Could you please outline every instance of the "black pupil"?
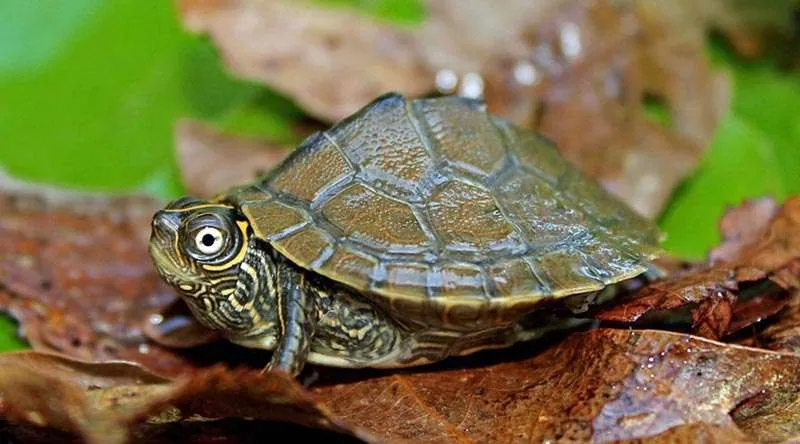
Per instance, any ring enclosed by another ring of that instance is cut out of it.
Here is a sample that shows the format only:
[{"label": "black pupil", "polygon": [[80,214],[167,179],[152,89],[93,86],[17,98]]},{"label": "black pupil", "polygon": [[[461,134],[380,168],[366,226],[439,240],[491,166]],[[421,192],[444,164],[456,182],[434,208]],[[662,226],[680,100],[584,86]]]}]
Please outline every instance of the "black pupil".
[{"label": "black pupil", "polygon": [[202,244],[207,247],[210,247],[214,245],[215,241],[216,238],[211,234],[204,234],[201,240]]}]

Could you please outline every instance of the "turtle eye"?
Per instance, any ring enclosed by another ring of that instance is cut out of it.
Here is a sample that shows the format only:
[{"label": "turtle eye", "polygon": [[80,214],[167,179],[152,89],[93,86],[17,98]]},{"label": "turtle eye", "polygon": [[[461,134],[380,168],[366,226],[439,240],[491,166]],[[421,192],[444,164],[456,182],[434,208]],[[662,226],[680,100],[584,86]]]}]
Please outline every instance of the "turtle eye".
[{"label": "turtle eye", "polygon": [[212,227],[205,227],[198,231],[195,237],[195,245],[198,251],[207,255],[213,255],[219,253],[223,246],[224,239],[223,234],[219,229]]}]

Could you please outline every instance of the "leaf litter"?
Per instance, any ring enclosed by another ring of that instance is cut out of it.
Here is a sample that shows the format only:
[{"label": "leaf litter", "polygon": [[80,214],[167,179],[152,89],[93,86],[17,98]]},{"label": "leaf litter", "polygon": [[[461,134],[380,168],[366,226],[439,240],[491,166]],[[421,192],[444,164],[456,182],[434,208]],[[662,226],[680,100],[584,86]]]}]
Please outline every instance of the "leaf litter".
[{"label": "leaf litter", "polygon": [[146,249],[150,221],[159,204],[149,198],[134,196],[116,197],[65,192],[51,188],[33,187],[6,178],[1,180],[3,192],[0,196],[0,243],[0,302],[5,310],[20,322],[20,334],[36,349],[62,353],[80,358],[136,360],[144,355],[156,371],[170,372],[173,368],[186,366],[181,357],[148,344],[141,327],[141,319],[160,310],[175,298],[174,292],[155,274]]},{"label": "leaf litter", "polygon": [[726,213],[721,222],[723,243],[709,254],[709,262],[669,276],[617,301],[611,306],[592,314],[594,318],[606,321],[634,323],[640,320],[648,321],[648,317],[663,320],[664,311],[685,307],[691,309],[691,326],[695,333],[715,340],[736,332],[782,310],[800,290],[800,199],[788,199],[781,208],[769,197],[750,201]]},{"label": "leaf litter", "polygon": [[[726,240],[703,265],[666,261],[673,275],[640,289],[597,314],[600,326],[501,351],[488,352],[426,367],[391,372],[312,369],[313,378],[298,382],[276,372],[261,373],[268,355],[223,343],[193,322],[178,298],[155,276],[145,249],[151,213],[163,203],[138,196],[96,196],[29,187],[6,180],[0,193],[0,307],[20,322],[20,332],[35,350],[0,355],[0,411],[7,422],[0,433],[17,438],[65,433],[92,442],[157,441],[172,436],[201,441],[251,439],[292,423],[367,442],[628,441],[673,441],[777,442],[798,437],[800,310],[798,283],[800,200],[750,202],[730,212],[721,223]],[[287,3],[221,0],[180,2],[188,28],[212,34],[233,72],[260,80],[296,98],[307,111],[328,122],[347,114],[387,88],[418,96],[435,90],[444,70],[453,70],[460,92],[469,95],[469,73],[477,73],[490,108],[526,126],[542,130],[561,144],[565,155],[641,212],[655,215],[678,180],[694,166],[726,106],[728,85],[702,60],[697,35],[715,14],[711,6],[700,15],[684,4],[666,15],[655,2],[566,4],[553,0],[530,9],[510,0],[487,11],[445,1],[428,2],[430,23],[422,31],[394,28],[342,11],[304,9]],[[182,173],[192,193],[207,195],[257,174],[282,159],[285,147],[221,134],[198,122],[185,121],[176,132]],[[674,332],[668,315],[648,319],[658,330],[641,329],[640,320],[654,313],[674,313],[688,307],[689,332]],[[652,100],[668,109],[669,125],[657,124],[641,114],[642,101]],[[576,59],[563,44],[564,30],[574,26],[587,44]],[[539,80],[526,88],[502,83],[515,73],[523,76],[529,62]],[[289,41],[289,47],[252,45],[243,53],[229,45],[236,41]],[[592,149],[625,161],[601,169]],[[591,141],[568,139],[590,120]],[[751,30],[748,20],[729,20],[722,28]],[[689,20],[683,37],[678,40],[671,21]],[[654,179],[636,168],[647,163],[660,166]],[[453,30],[466,27],[477,31],[457,40]],[[534,65],[546,51],[559,58]],[[281,39],[262,40],[265,31],[281,35]],[[605,325],[611,320],[636,329]]]},{"label": "leaf litter", "polygon": [[[192,343],[192,333],[180,336],[172,348],[168,338],[157,341],[147,335],[156,313],[162,322],[183,315],[178,298],[150,275],[144,239],[149,232],[149,212],[161,203],[145,198],[52,194],[33,188],[4,188],[0,234],[6,246],[0,265],[3,309],[21,322],[20,332],[33,343],[34,351],[0,354],[0,410],[9,424],[5,430],[17,436],[37,428],[71,433],[92,442],[124,442],[147,436],[169,436],[177,426],[232,437],[240,430],[267,430],[285,422],[326,430],[364,442],[458,442],[660,440],[710,438],[746,442],[786,440],[799,434],[797,416],[800,358],[790,347],[744,346],[666,330],[603,327],[573,332],[499,351],[487,352],[426,367],[391,372],[313,368],[315,379],[295,381],[278,372],[261,373],[269,353],[242,349],[207,338]],[[800,198],[778,205],[752,202],[730,212],[723,221],[727,240],[716,262],[698,270],[690,266],[674,283],[669,276],[637,291],[646,292],[670,282],[676,292],[683,291],[676,282],[698,275],[702,286],[729,284],[739,278],[774,282],[781,288],[792,288],[800,271],[793,266],[800,247]],[[783,345],[791,342],[794,302],[785,306],[775,318],[785,321],[778,332],[761,331],[761,340]],[[79,346],[64,335],[74,329],[83,333]],[[759,230],[739,226],[753,220],[763,223]],[[245,421],[247,428],[224,426],[233,420]],[[735,271],[734,275],[709,272],[718,268]],[[190,319],[178,331],[193,332]],[[733,284],[728,290],[738,297],[739,288]],[[52,282],[43,289],[43,276]]]},{"label": "leaf litter", "polygon": [[[645,216],[658,216],[677,185],[692,172],[712,141],[716,127],[728,109],[731,85],[726,73],[712,68],[705,54],[705,37],[709,30],[719,30],[738,43],[737,48],[769,46],[772,34],[790,35],[793,4],[788,0],[769,2],[730,0],[660,2],[652,0],[546,1],[503,0],[489,3],[478,0],[428,0],[423,3],[425,18],[418,24],[398,25],[346,8],[330,8],[305,2],[245,0],[181,0],[178,11],[187,30],[209,36],[220,51],[229,73],[263,84],[291,98],[308,113],[329,124],[351,114],[377,96],[391,90],[413,97],[434,94],[457,94],[485,99],[490,111],[540,131],[555,141],[566,158]],[[664,118],[651,118],[653,109]]]},{"label": "leaf litter", "polygon": [[209,198],[223,190],[240,183],[254,179],[280,162],[289,153],[289,147],[271,143],[252,138],[233,137],[217,130],[210,126],[198,121],[185,119],[177,123],[175,133],[175,143],[177,160],[180,167],[182,181],[188,191],[195,196]]}]

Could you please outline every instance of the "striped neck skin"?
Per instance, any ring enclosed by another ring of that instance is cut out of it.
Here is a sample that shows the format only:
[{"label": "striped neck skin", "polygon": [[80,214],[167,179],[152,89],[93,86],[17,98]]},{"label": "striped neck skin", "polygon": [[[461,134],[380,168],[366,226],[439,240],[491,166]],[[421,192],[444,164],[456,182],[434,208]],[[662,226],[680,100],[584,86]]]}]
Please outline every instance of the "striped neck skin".
[{"label": "striped neck skin", "polygon": [[265,297],[258,297],[270,288],[269,282],[274,281],[274,263],[270,267],[269,259],[251,236],[248,222],[232,206],[184,198],[169,205],[154,215],[150,243],[150,253],[157,271],[164,280],[178,291],[200,323],[227,336],[249,336],[257,329],[263,336],[270,312],[275,312],[274,304],[269,304]]}]

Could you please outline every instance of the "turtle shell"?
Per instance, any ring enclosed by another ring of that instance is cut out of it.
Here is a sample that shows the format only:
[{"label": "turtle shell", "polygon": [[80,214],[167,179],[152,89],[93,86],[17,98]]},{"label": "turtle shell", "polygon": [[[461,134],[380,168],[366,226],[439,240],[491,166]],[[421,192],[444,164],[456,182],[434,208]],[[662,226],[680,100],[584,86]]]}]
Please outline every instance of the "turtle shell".
[{"label": "turtle shell", "polygon": [[494,300],[531,301],[593,291],[643,272],[658,252],[659,231],[649,220],[643,219],[561,158],[551,141],[487,113],[481,101],[453,97],[408,100],[395,93],[382,96],[328,130],[311,135],[286,160],[258,181],[233,189],[219,199],[236,204],[251,221],[254,233],[269,242],[278,252],[301,267],[390,302],[435,300],[449,304]]}]

